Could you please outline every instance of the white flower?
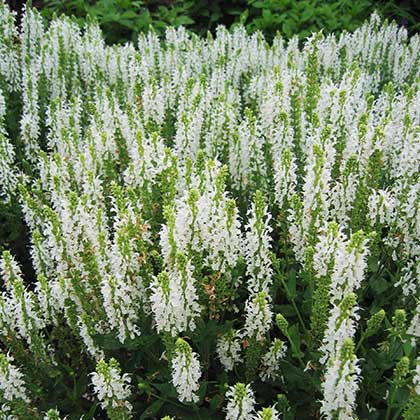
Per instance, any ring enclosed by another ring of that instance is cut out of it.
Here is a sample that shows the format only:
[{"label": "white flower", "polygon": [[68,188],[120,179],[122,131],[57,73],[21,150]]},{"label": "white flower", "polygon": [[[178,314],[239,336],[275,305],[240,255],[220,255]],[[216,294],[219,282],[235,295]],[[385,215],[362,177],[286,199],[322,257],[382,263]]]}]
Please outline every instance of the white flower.
[{"label": "white flower", "polygon": [[44,35],[42,19],[39,13],[28,7],[25,10],[22,23],[21,39],[22,71],[22,79],[23,109],[22,118],[20,122],[22,139],[24,143],[26,156],[30,162],[35,163],[40,149],[38,142],[38,138],[40,134],[39,95],[39,82],[41,71],[41,62],[40,51],[41,39]]},{"label": "white flower", "polygon": [[138,275],[141,265],[139,261],[141,260],[139,253],[136,248],[135,241],[131,232],[133,226],[139,225],[139,216],[133,207],[129,204],[121,210],[114,201],[114,210],[116,213],[114,226],[115,232],[114,240],[109,250],[109,263],[110,273],[105,274],[103,280],[101,289],[104,300],[104,306],[111,328],[117,330],[118,338],[122,343],[129,337],[133,339],[141,334],[138,325],[138,321],[139,313],[138,308],[142,302],[144,289],[142,278]]},{"label": "white flower", "polygon": [[16,23],[16,17],[17,13],[9,9],[7,2],[2,2],[2,5],[0,9],[0,31],[1,35],[0,56],[0,74],[8,85],[6,86],[7,90],[15,90],[19,81],[20,71],[18,61],[18,51],[15,47],[14,40],[18,38],[18,26]]},{"label": "white flower", "polygon": [[335,152],[331,142],[324,145],[319,144],[321,133],[317,130],[307,162],[305,169],[306,173],[303,188],[303,203],[297,206],[293,202],[289,212],[289,218],[290,225],[289,230],[297,259],[303,263],[305,249],[307,245],[314,242],[316,233],[325,223],[328,217],[329,212],[331,172]]},{"label": "white flower", "polygon": [[320,233],[318,242],[315,247],[315,252],[313,258],[313,266],[316,276],[319,278],[326,276],[331,273],[334,267],[335,256],[341,243],[344,243],[344,235],[341,228],[335,223],[331,223]]},{"label": "white flower", "polygon": [[23,379],[23,375],[18,368],[13,365],[14,360],[12,356],[2,354],[1,352],[0,357],[0,394],[3,399],[7,401],[11,402],[17,399],[20,399],[26,402],[29,402],[29,398],[28,398],[24,380]]},{"label": "white flower", "polygon": [[[419,302],[416,307],[414,315],[407,330],[407,334],[417,338],[420,338],[420,302]],[[419,266],[420,268],[420,263]]]},{"label": "white flower", "polygon": [[321,411],[325,416],[326,419],[353,420],[356,397],[358,386],[360,380],[359,376],[361,371],[358,365],[358,361],[354,353],[354,343],[349,339],[343,346],[340,357],[333,360],[329,364],[325,373],[325,380],[322,386],[324,396],[321,407]]},{"label": "white flower", "polygon": [[167,265],[171,265],[171,259],[176,252],[186,253],[189,249],[205,254],[204,263],[216,271],[226,272],[228,268],[235,266],[240,254],[242,242],[238,211],[234,200],[228,198],[225,187],[226,168],[221,166],[217,161],[209,160],[203,169],[196,168],[197,173],[186,175],[181,180],[190,184],[190,188],[184,191],[180,197],[176,199],[170,209],[166,210],[167,224],[162,227],[160,234],[162,251]]},{"label": "white flower", "polygon": [[256,416],[252,419],[257,420],[280,420],[280,414],[274,406],[272,407],[264,408],[258,412]]},{"label": "white flower", "polygon": [[335,258],[335,264],[331,279],[331,293],[333,301],[339,301],[348,293],[358,289],[360,286],[363,279],[365,269],[367,265],[366,260],[369,251],[367,247],[367,240],[361,232],[355,232],[349,240],[348,244],[342,243],[337,250]]},{"label": "white flower", "polygon": [[320,360],[324,364],[329,358],[335,358],[337,354],[339,354],[342,344],[346,339],[354,337],[356,330],[356,322],[359,318],[358,312],[358,308],[355,304],[355,294],[348,294],[338,306],[334,304],[330,311],[327,326],[322,344],[320,349],[323,354]]},{"label": "white flower", "polygon": [[[405,266],[401,270],[401,275],[399,280],[393,286],[397,287],[401,286],[404,296],[408,296],[415,295],[417,288],[420,283],[420,260],[416,256],[416,261],[411,260],[407,261]],[[414,326],[414,330],[417,328]],[[418,312],[416,310],[416,315]]]},{"label": "white flower", "polygon": [[191,348],[187,342],[180,338],[178,338],[176,344],[176,355],[172,361],[172,381],[178,393],[178,399],[182,402],[197,402],[199,398],[196,394],[200,386],[199,381],[201,374],[200,366],[197,355]]},{"label": "white flower", "polygon": [[125,373],[121,375],[121,370],[118,363],[115,359],[111,358],[108,364],[103,359],[99,361],[96,368],[96,372],[91,373],[93,388],[94,386],[94,391],[103,409],[112,408],[119,408],[123,407],[126,411],[131,412],[132,408],[131,404],[126,400],[131,396],[130,385],[131,379],[128,374]]},{"label": "white flower", "polygon": [[[0,268],[3,280],[7,290],[3,295],[3,299],[2,306],[7,307],[10,312],[7,317],[3,317],[3,321],[9,320],[8,327],[15,329],[18,335],[26,340],[31,347],[34,335],[39,335],[39,331],[46,326],[45,320],[42,314],[38,310],[36,306],[37,302],[36,296],[34,292],[26,290],[21,271],[16,262],[9,252],[5,251],[1,260],[0,258]],[[42,341],[38,340],[41,345]]]},{"label": "white flower", "polygon": [[268,350],[262,357],[262,371],[260,372],[260,376],[263,381],[266,381],[271,379],[275,379],[278,377],[279,365],[279,361],[284,358],[287,350],[286,344],[280,340],[276,338],[270,346]]},{"label": "white flower", "polygon": [[7,404],[3,404],[0,408],[0,420],[21,420],[12,414],[10,414],[11,410],[11,409]]},{"label": "white flower", "polygon": [[216,351],[219,359],[222,364],[227,371],[233,370],[234,364],[242,361],[241,354],[240,356],[241,348],[239,338],[235,330],[232,330],[218,338],[216,347]]},{"label": "white flower", "polygon": [[390,223],[392,219],[394,210],[395,203],[395,199],[388,190],[373,190],[372,191],[369,197],[368,206],[368,216],[370,220],[373,225],[378,222],[382,225]]},{"label": "white flower", "polygon": [[266,167],[263,148],[264,142],[261,132],[259,120],[255,117],[250,109],[246,108],[244,112],[244,117],[237,127],[231,141],[229,143],[229,167],[233,180],[234,186],[238,189],[246,189],[248,185],[253,185],[252,180],[257,179],[261,182],[265,182],[266,178]]},{"label": "white flower", "polygon": [[226,398],[228,399],[228,403],[226,409],[226,420],[249,420],[253,419],[253,415],[255,402],[254,394],[249,384],[238,383],[230,387],[226,393]]},{"label": "white flower", "polygon": [[50,409],[49,411],[45,413],[44,420],[61,420],[60,414],[58,410],[56,409]]},{"label": "white flower", "polygon": [[296,164],[296,160],[291,150],[287,147],[282,150],[282,152],[274,156],[275,174],[275,195],[277,202],[280,207],[284,206],[286,202],[290,202],[291,198],[295,192],[296,185],[297,181],[296,174],[297,169]]},{"label": "white flower", "polygon": [[[14,148],[8,138],[7,133],[3,125],[4,116],[6,109],[2,91],[0,88],[0,198],[2,198],[6,201],[9,201],[16,188],[18,181],[18,179],[14,164],[15,156]],[[0,73],[1,71],[1,63],[0,65]]]},{"label": "white flower", "polygon": [[264,202],[264,198],[261,192],[257,191],[254,201],[248,213],[249,221],[245,228],[246,230],[244,245],[245,245],[245,257],[247,265],[247,270],[246,272],[249,277],[247,287],[250,293],[254,294],[262,291],[268,294],[268,289],[272,282],[272,271],[270,254],[271,248],[270,244],[271,240],[270,235],[272,229],[269,224],[271,217]]},{"label": "white flower", "polygon": [[271,327],[272,321],[272,312],[268,301],[267,296],[263,291],[253,297],[251,296],[247,301],[245,307],[246,316],[244,328],[244,336],[250,338],[254,338],[258,341],[263,341],[265,338],[267,333]]},{"label": "white flower", "polygon": [[0,260],[0,272],[3,283],[7,290],[11,292],[13,285],[16,281],[20,282],[22,277],[22,272],[15,259],[10,253],[9,251],[4,251]]},{"label": "white flower", "polygon": [[179,106],[178,104],[177,119],[175,125],[176,131],[174,141],[174,147],[177,152],[178,158],[182,163],[188,157],[195,159],[200,146],[200,140],[204,116],[204,102],[203,97],[206,98],[198,80],[191,89],[191,86],[186,86],[186,91],[181,92]]},{"label": "white flower", "polygon": [[420,395],[420,356],[417,360],[416,368],[414,373],[413,382],[417,394]]},{"label": "white flower", "polygon": [[[157,136],[151,136],[146,133],[142,135],[131,133],[130,129],[130,134],[125,137],[136,137],[131,141],[127,145],[130,156],[130,163],[124,174],[126,185],[134,187],[140,187],[146,190],[151,190],[153,184],[158,174],[167,166],[165,163],[167,154],[164,148],[164,140]],[[121,125],[121,130],[125,127]]]},{"label": "white flower", "polygon": [[86,322],[88,320],[83,316],[79,316],[78,319],[77,325],[79,329],[79,333],[88,352],[91,355],[97,360],[98,360],[104,357],[104,353],[101,349],[97,347],[92,338],[89,329],[89,327]]},{"label": "white flower", "polygon": [[341,176],[341,179],[337,181],[331,191],[331,205],[332,207],[331,212],[333,217],[341,224],[346,226],[350,223],[351,225],[350,216],[350,212],[353,206],[360,180],[360,176],[359,173],[349,172],[345,176]]},{"label": "white flower", "polygon": [[188,330],[193,331],[196,326],[195,321],[200,313],[200,307],[198,301],[198,295],[195,286],[195,281],[193,277],[193,268],[190,262],[185,259],[186,258],[178,254],[176,266],[169,273],[165,272],[160,273],[153,281],[150,287],[152,291],[150,298],[151,306],[158,332],[163,331],[169,332],[174,336],[180,333]]}]

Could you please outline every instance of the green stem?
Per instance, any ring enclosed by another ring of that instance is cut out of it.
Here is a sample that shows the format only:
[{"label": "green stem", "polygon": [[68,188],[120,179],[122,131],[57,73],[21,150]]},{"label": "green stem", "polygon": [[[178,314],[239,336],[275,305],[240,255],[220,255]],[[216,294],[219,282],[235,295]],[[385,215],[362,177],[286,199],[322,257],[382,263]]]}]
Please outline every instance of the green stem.
[{"label": "green stem", "polygon": [[403,411],[404,407],[403,407],[399,409],[394,416],[392,420],[398,420],[400,417],[401,412]]},{"label": "green stem", "polygon": [[282,275],[280,273],[279,277],[282,284],[285,289],[287,296],[290,300],[294,308],[297,315],[299,321],[305,333],[306,336],[307,334],[307,330],[304,322],[299,310],[298,309],[294,299],[290,296],[290,293],[286,284],[284,280]]},{"label": "green stem", "polygon": [[357,353],[360,347],[364,341],[366,337],[366,335],[364,331],[361,335],[360,339],[356,347],[355,352],[356,353]]},{"label": "green stem", "polygon": [[172,404],[181,408],[184,409],[186,408],[185,405],[183,405],[177,402],[172,400],[167,400],[169,399],[160,396],[152,391],[149,391],[148,394],[158,399],[163,401],[163,402]]},{"label": "green stem", "polygon": [[201,420],[201,417],[199,413],[199,409],[197,405],[197,404],[194,403],[194,410],[199,420]]},{"label": "green stem", "polygon": [[307,368],[306,367],[302,359],[302,357],[300,354],[300,349],[296,347],[289,334],[286,335],[286,336],[288,340],[289,341],[292,348],[296,353],[298,355],[298,359],[300,364],[303,369]]},{"label": "green stem", "polygon": [[390,396],[389,403],[387,408],[385,420],[389,420],[390,419],[391,411],[395,396],[396,390],[397,388],[394,386]]}]

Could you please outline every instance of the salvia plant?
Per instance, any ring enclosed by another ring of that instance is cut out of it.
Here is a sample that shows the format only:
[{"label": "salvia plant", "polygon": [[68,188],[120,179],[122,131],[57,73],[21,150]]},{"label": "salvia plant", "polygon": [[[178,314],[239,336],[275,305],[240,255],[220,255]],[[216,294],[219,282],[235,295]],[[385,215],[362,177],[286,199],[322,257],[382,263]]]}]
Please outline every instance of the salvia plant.
[{"label": "salvia plant", "polygon": [[19,209],[27,234],[30,268],[10,248],[0,258],[0,402],[2,419],[199,419],[224,418],[233,420],[316,419],[416,420],[420,410],[420,37],[374,15],[356,31],[338,36],[315,33],[301,47],[296,37],[287,41],[279,34],[269,44],[259,32],[249,36],[240,25],[231,32],[220,26],[215,36],[204,38],[169,27],[163,40],[152,32],[140,36],[136,45],[107,46],[97,25],[89,22],[82,30],[64,16],[46,25],[36,10],[25,8],[20,25],[4,1],[0,5],[0,193],[3,207]]}]

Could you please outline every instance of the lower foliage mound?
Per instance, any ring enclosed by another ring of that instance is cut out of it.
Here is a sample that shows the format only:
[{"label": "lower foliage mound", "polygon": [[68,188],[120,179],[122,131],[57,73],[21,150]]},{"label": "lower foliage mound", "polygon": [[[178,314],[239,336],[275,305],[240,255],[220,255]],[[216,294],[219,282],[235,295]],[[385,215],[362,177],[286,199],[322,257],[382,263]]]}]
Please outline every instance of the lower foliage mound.
[{"label": "lower foliage mound", "polygon": [[220,26],[215,37],[204,38],[169,28],[163,41],[151,33],[140,36],[137,45],[107,46],[97,26],[89,23],[83,31],[65,18],[55,19],[46,28],[37,11],[26,9],[19,31],[6,4],[0,4],[0,171],[2,207],[22,218],[29,235],[29,249],[33,270],[22,270],[14,252],[5,251],[0,262],[2,290],[0,297],[0,398],[2,419],[143,419],[154,418],[205,419],[215,418],[240,419],[418,419],[420,400],[420,359],[418,355],[420,331],[420,159],[420,38],[374,15],[358,30],[338,36],[314,33],[300,49],[297,37],[286,42],[279,34],[269,45],[259,32],[249,37],[241,26],[230,32]]}]

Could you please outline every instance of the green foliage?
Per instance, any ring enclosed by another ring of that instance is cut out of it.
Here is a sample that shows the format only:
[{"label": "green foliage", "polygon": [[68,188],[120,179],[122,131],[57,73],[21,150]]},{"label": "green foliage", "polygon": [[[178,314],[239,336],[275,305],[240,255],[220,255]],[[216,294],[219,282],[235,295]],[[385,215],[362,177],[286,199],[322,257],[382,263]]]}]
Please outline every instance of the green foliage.
[{"label": "green foliage", "polygon": [[376,0],[339,0],[326,2],[321,0],[235,0],[231,1],[221,0],[138,0],[134,1],[126,0],[47,0],[43,3],[42,14],[49,19],[55,15],[63,13],[74,17],[82,25],[87,16],[98,21],[108,42],[113,43],[136,39],[139,33],[152,29],[162,35],[168,25],[177,27],[182,25],[203,36],[209,31],[214,32],[219,23],[228,26],[239,23],[243,23],[249,32],[260,31],[271,41],[278,32],[287,38],[297,35],[302,40],[311,34],[322,29],[326,32],[340,32],[344,30],[351,31],[358,27],[375,9],[385,17],[395,20],[404,25],[412,32],[419,31],[420,6],[416,0],[406,0],[401,2]]},{"label": "green foliage", "polygon": [[418,395],[414,395],[410,400],[407,405],[403,414],[403,419],[406,420],[417,420],[420,412],[420,396]]}]

